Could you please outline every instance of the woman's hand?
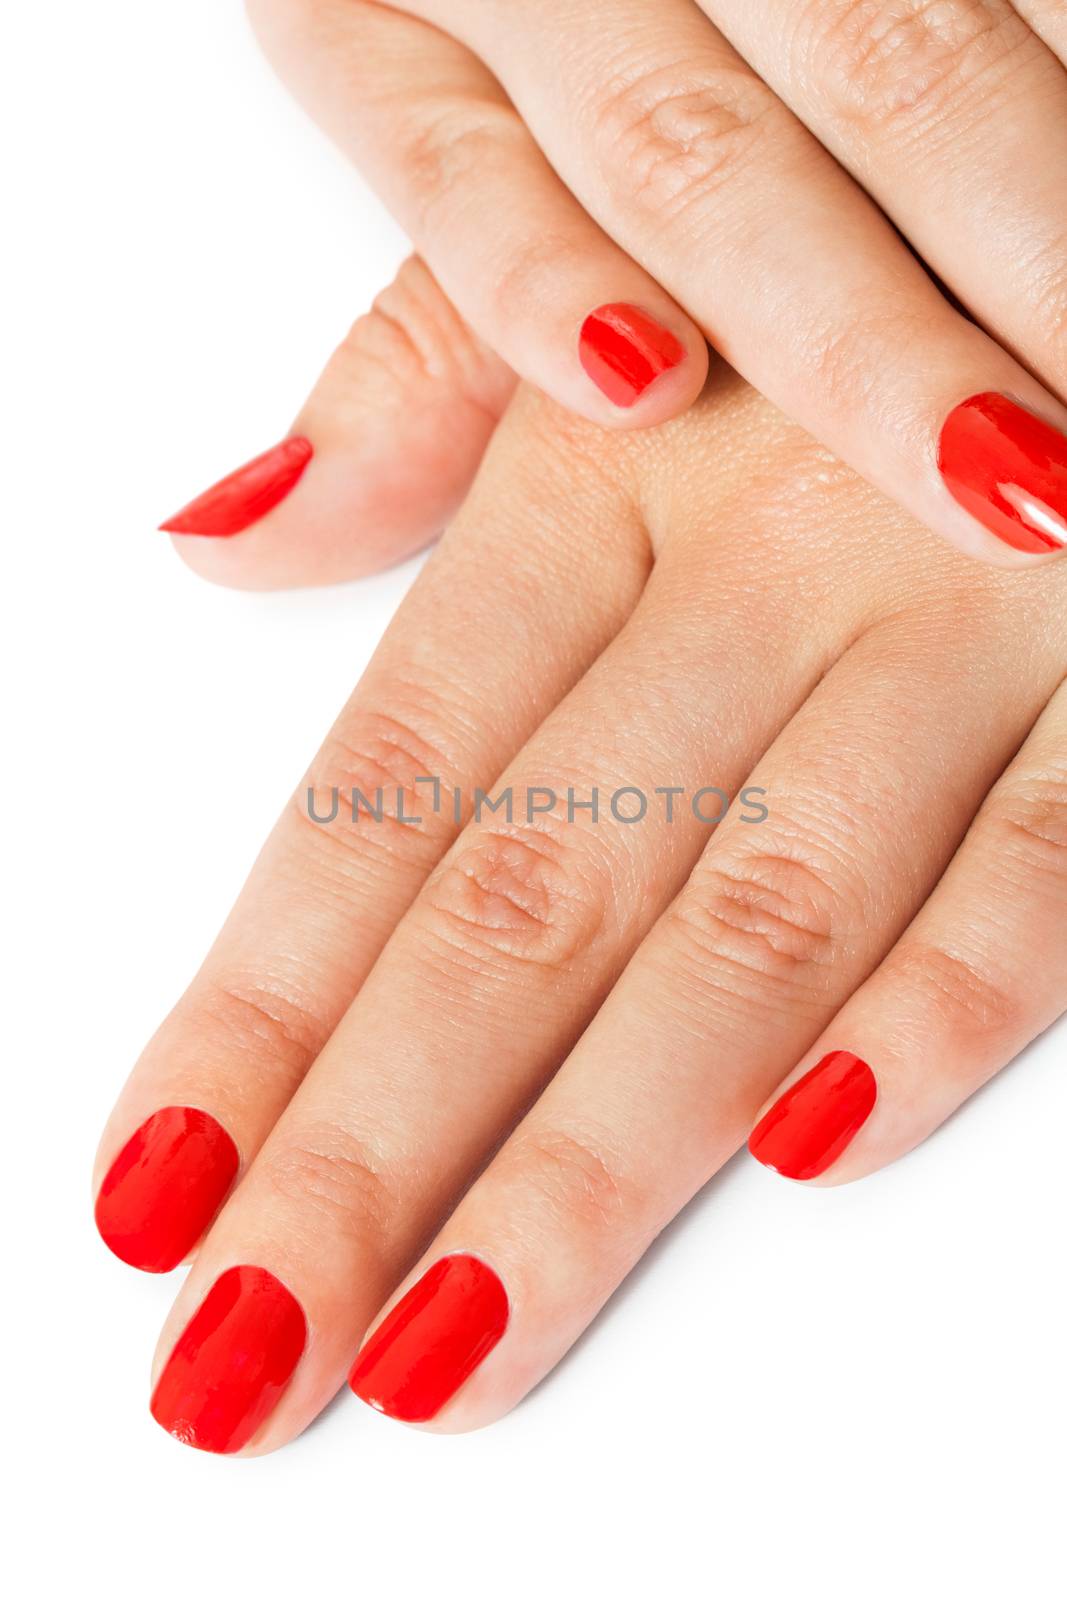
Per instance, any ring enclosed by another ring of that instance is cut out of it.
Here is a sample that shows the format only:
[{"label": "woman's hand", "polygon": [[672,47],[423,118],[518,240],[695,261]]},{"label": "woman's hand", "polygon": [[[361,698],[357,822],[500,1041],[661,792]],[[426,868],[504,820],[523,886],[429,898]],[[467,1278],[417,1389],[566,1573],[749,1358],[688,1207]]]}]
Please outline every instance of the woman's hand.
[{"label": "woman's hand", "polygon": [[[975,556],[1012,563],[1060,551],[1067,535],[1067,121],[1067,11],[1052,0],[706,0],[395,0],[250,0],[250,13],[269,55],[312,112],[373,181],[470,324],[513,369],[572,410],[606,426],[658,423],[685,408],[703,387],[707,337],[754,385],[913,514]],[[963,315],[928,276],[909,243],[976,320]]]},{"label": "woman's hand", "polygon": [[[416,583],[354,695],[285,811],[205,964],[136,1067],[101,1142],[97,1218],[106,1241],[129,1263],[162,1272],[200,1248],[159,1343],[153,1413],[166,1429],[204,1450],[263,1452],[297,1434],[352,1372],[357,1393],[389,1414],[449,1431],[484,1425],[514,1405],[564,1353],[662,1227],[758,1125],[754,1153],[793,1177],[833,1183],[868,1174],[918,1142],[1065,1008],[1067,843],[1067,564],[1041,576],[976,568],[925,535],[723,369],[698,407],[660,431],[608,437],[525,390],[511,406],[463,510]],[[314,460],[289,498],[244,541],[182,540],[201,566],[220,553],[269,551],[276,519],[315,541],[348,521],[345,480]],[[343,435],[347,396],[335,362],[320,400]],[[354,347],[347,370],[354,407],[372,365]]]}]

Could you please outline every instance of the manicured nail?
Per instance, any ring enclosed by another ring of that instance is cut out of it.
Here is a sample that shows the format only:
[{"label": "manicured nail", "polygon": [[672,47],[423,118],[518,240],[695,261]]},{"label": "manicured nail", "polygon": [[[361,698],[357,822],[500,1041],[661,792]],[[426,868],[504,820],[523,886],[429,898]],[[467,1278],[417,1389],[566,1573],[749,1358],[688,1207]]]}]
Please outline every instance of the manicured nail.
[{"label": "manicured nail", "polygon": [[877,1098],[877,1084],[871,1069],[858,1057],[846,1051],[835,1051],[823,1059],[787,1091],[763,1117],[750,1136],[749,1150],[758,1160],[788,1178],[804,1180],[820,1176],[836,1161],[871,1114]]},{"label": "manicured nail", "polygon": [[361,1351],[348,1380],[358,1397],[392,1418],[412,1423],[429,1421],[437,1415],[500,1340],[508,1324],[509,1304],[502,1282],[489,1266],[471,1255],[457,1254],[444,1257],[429,1269],[388,1315]]},{"label": "manicured nail", "polygon": [[213,1117],[195,1108],[167,1107],[147,1119],[136,1131],[113,1162],[102,1184],[96,1201],[95,1220],[102,1238],[115,1255],[130,1265],[149,1272],[167,1272],[182,1262],[210,1224],[232,1183],[239,1165],[238,1151],[231,1137]]},{"label": "manicured nail", "polygon": [[151,1400],[151,1413],[158,1423],[181,1442],[204,1451],[225,1454],[237,1452],[248,1443],[272,1413],[293,1374],[306,1344],[306,1321],[300,1304],[278,1279],[263,1268],[236,1265],[218,1278],[177,1342],[162,1373]]},{"label": "manicured nail", "polygon": [[1048,555],[1062,550],[1067,543],[1067,436],[1003,394],[987,393],[972,397],[954,409],[945,422],[940,439],[939,468],[953,497],[1006,544],[1022,552]]},{"label": "manicured nail", "polygon": [[298,483],[313,455],[313,447],[306,438],[288,438],[224,478],[161,524],[161,531],[204,536],[225,537],[240,533],[258,521],[284,499]]},{"label": "manicured nail", "polygon": [[579,343],[580,359],[587,374],[616,406],[630,408],[659,376],[680,364],[686,355],[685,346],[667,329],[633,306],[613,304],[600,307],[587,318],[581,329]]}]

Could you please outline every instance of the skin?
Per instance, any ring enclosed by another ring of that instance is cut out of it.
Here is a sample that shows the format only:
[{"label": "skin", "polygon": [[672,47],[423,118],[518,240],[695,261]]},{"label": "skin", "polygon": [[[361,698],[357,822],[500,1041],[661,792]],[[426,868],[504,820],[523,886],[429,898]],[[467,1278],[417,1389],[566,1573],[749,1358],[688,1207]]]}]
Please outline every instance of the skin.
[{"label": "skin", "polygon": [[[689,413],[657,430],[610,437],[525,388],[511,402],[464,502],[273,834],[199,974],[138,1062],[101,1140],[98,1178],[143,1118],[168,1103],[202,1106],[224,1122],[242,1153],[243,1180],[206,1236],[159,1339],[156,1373],[214,1279],[237,1261],[269,1268],[299,1297],[311,1341],[288,1391],[246,1453],[270,1451],[300,1432],[339,1388],[369,1326],[442,1253],[469,1250],[495,1266],[513,1306],[506,1336],[430,1427],[447,1433],[485,1425],[506,1412],[558,1361],[663,1226],[739,1147],[766,1103],[829,1048],[857,1051],[879,1076],[876,1111],[825,1183],[861,1178],[915,1145],[1066,1008],[1067,566],[1037,574],[977,567],[911,522],[723,367]],[[501,377],[417,263],[334,359],[302,416],[323,426],[321,464],[257,528],[232,540],[176,540],[198,571],[222,581],[293,579],[293,547],[317,579],[348,571],[383,562],[396,474],[380,477],[359,428],[383,339],[435,354],[408,371],[409,479],[434,460],[414,445],[443,370]],[[428,812],[420,772],[462,788],[704,785],[765,788],[770,820],[749,827],[736,806],[714,832],[683,810],[669,828],[658,811],[636,828],[579,815],[453,822]],[[398,787],[427,825],[312,826],[303,810],[309,782],[325,804],[330,787]],[[472,410],[467,455],[473,469],[486,413]],[[443,508],[435,485],[421,504],[425,533]],[[403,549],[418,519],[405,486]],[[355,507],[372,523],[370,557]]]},{"label": "skin", "polygon": [[[249,0],[249,15],[269,57],[309,110],[377,188],[466,319],[511,368],[568,408],[606,427],[654,426],[683,410],[700,393],[706,371],[705,337],[746,379],[911,514],[974,556],[1004,565],[1042,558],[1010,550],[952,498],[937,469],[938,438],[947,415],[970,395],[1004,393],[1067,433],[1067,189],[1067,20],[1058,0],[701,0],[399,0]],[[682,341],[688,358],[654,383],[632,409],[620,410],[594,387],[579,363],[579,328],[596,306],[620,301],[639,305]]]}]

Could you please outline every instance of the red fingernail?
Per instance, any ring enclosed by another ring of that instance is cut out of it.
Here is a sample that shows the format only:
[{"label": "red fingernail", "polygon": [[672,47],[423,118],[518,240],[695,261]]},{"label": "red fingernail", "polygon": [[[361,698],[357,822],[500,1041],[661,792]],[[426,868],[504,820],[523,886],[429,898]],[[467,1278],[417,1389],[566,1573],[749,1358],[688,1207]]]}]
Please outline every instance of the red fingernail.
[{"label": "red fingernail", "polygon": [[819,1176],[835,1162],[871,1114],[877,1098],[877,1084],[871,1069],[858,1057],[842,1050],[829,1054],[795,1084],[771,1108],[750,1135],[749,1151],[761,1162],[788,1178],[804,1180]]},{"label": "red fingernail", "polygon": [[457,1254],[444,1257],[429,1269],[389,1314],[361,1351],[348,1380],[353,1390],[364,1401],[392,1418],[408,1422],[426,1422],[435,1417],[500,1340],[508,1324],[509,1304],[502,1282],[489,1266],[471,1255]]},{"label": "red fingernail", "polygon": [[668,330],[632,305],[613,304],[601,307],[588,317],[582,327],[579,340],[580,358],[585,371],[614,404],[623,408],[630,408],[658,377],[681,363],[686,354],[685,346]]},{"label": "red fingernail", "polygon": [[186,1107],[169,1107],[154,1114],[138,1128],[112,1164],[100,1188],[95,1209],[95,1222],[105,1243],[123,1262],[148,1272],[167,1272],[184,1260],[212,1220],[231,1185],[240,1163],[234,1140],[213,1117],[202,1111]]},{"label": "red fingernail", "polygon": [[288,438],[218,482],[162,524],[161,531],[193,535],[224,537],[240,533],[258,521],[284,499],[298,483],[313,455],[313,447],[306,438]]},{"label": "red fingernail", "polygon": [[295,1370],[306,1344],[306,1321],[299,1302],[279,1280],[263,1268],[236,1265],[220,1275],[175,1345],[152,1396],[151,1413],[158,1423],[181,1442],[208,1452],[231,1454],[244,1447],[272,1413]]},{"label": "red fingernail", "polygon": [[1002,394],[986,393],[972,397],[954,409],[944,424],[940,440],[939,468],[953,497],[999,538],[1016,550],[1043,555],[1060,551],[1067,543],[1067,436]]}]

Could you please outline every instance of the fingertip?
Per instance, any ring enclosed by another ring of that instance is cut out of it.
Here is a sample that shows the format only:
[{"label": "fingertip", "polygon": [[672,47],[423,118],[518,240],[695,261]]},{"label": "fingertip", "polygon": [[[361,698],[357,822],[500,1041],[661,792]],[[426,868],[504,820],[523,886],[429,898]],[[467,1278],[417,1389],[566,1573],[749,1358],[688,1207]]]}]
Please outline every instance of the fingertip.
[{"label": "fingertip", "polygon": [[633,304],[612,301],[596,308],[583,320],[578,337],[578,355],[587,383],[598,393],[594,419],[614,427],[633,428],[655,426],[685,411],[701,392],[708,376],[709,356],[707,343],[698,330],[678,313],[670,319]]},{"label": "fingertip", "polygon": [[160,531],[199,537],[226,538],[243,532],[263,518],[295,489],[314,455],[313,446],[306,437],[297,436],[286,438],[230,473],[160,524]]},{"label": "fingertip", "polygon": [[220,482],[162,524],[183,563],[205,581],[235,590],[262,591],[329,584],[371,576],[413,555],[438,537],[464,500],[498,420],[509,403],[515,376],[475,338],[421,261],[412,258],[334,352],[287,439]]}]

